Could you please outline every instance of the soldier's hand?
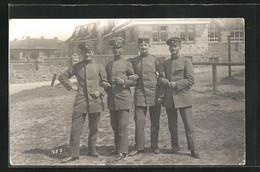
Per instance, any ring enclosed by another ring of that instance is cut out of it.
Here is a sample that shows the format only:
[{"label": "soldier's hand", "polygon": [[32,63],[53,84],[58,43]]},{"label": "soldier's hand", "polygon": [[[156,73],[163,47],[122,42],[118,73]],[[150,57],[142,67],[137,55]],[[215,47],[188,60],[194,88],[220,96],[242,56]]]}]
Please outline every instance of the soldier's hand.
[{"label": "soldier's hand", "polygon": [[95,91],[91,93],[90,92],[91,97],[95,99],[96,99],[101,96],[101,93],[99,91]]},{"label": "soldier's hand", "polygon": [[169,82],[169,87],[171,88],[175,88],[177,86],[176,82],[172,81],[174,82]]},{"label": "soldier's hand", "polygon": [[157,104],[160,105],[162,104],[163,100],[164,99],[159,97],[157,101]]},{"label": "soldier's hand", "polygon": [[133,74],[135,75],[131,75],[130,74],[129,79],[133,81],[137,81],[138,77],[139,78],[137,74]]},{"label": "soldier's hand", "polygon": [[124,84],[124,80],[120,78],[116,77],[114,79],[114,83],[119,85]]},{"label": "soldier's hand", "polygon": [[78,87],[74,85],[72,86],[72,90],[77,91],[78,91]]},{"label": "soldier's hand", "polygon": [[166,79],[161,79],[161,82],[163,86],[168,87],[169,85],[169,81]]},{"label": "soldier's hand", "polygon": [[106,89],[108,89],[112,86],[107,82],[103,81],[101,85],[103,87]]}]

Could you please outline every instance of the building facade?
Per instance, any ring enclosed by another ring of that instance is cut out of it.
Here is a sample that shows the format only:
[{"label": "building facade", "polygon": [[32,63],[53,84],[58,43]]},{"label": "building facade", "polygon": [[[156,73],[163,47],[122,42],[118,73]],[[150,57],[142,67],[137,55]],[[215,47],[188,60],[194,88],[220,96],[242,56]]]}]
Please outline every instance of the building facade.
[{"label": "building facade", "polygon": [[166,46],[165,42],[169,37],[176,36],[181,38],[182,42],[182,54],[186,56],[192,56],[196,60],[200,61],[206,60],[210,57],[217,57],[222,61],[227,61],[228,47],[228,37],[230,37],[231,53],[234,56],[233,61],[241,61],[244,57],[245,48],[244,39],[245,41],[244,23],[243,19],[206,19],[187,18],[183,19],[130,19],[122,21],[114,19],[106,20],[99,20],[99,21],[76,27],[74,32],[70,38],[66,42],[68,43],[71,57],[73,53],[78,53],[77,44],[84,41],[89,40],[93,41],[94,43],[95,54],[99,55],[112,54],[108,43],[111,38],[115,36],[122,36],[126,41],[126,45],[124,48],[124,55],[138,55],[137,40],[139,36],[149,35],[151,39],[151,44],[150,53],[159,56],[168,56],[169,54],[168,46]]},{"label": "building facade", "polygon": [[69,50],[67,45],[66,45],[65,41],[58,40],[57,36],[53,39],[45,39],[44,37],[38,38],[30,38],[28,35],[26,39],[18,40],[16,39],[12,41],[10,41],[10,60],[23,60],[38,59],[39,57],[44,58],[51,58],[68,57]]}]

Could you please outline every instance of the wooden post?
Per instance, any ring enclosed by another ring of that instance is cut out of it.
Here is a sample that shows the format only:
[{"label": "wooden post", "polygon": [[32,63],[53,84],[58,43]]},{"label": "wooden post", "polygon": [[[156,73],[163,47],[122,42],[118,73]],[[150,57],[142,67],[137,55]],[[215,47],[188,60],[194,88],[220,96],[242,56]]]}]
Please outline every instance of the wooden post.
[{"label": "wooden post", "polygon": [[213,64],[212,67],[213,83],[213,91],[217,91],[217,69],[216,64]]},{"label": "wooden post", "polygon": [[54,83],[56,79],[57,75],[58,74],[54,74],[52,79],[51,86],[52,88],[54,85]]},{"label": "wooden post", "polygon": [[[230,40],[230,36],[228,36],[228,61],[230,64],[231,60],[231,47]],[[231,76],[231,65],[228,65],[229,75],[230,78]]]}]

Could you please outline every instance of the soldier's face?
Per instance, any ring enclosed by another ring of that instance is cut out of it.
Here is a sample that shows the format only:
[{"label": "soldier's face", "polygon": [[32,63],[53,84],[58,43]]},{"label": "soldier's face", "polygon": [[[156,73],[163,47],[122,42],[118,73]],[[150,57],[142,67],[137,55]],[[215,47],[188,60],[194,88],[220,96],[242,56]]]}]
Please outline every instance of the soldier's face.
[{"label": "soldier's face", "polygon": [[178,43],[177,45],[170,45],[169,47],[169,51],[172,53],[170,54],[177,55],[181,49],[181,47]]},{"label": "soldier's face", "polygon": [[91,50],[85,50],[87,51],[82,50],[81,53],[83,57],[84,60],[90,60],[94,52]]},{"label": "soldier's face", "polygon": [[123,48],[121,47],[112,47],[112,51],[114,55],[115,57],[116,55],[116,57],[121,55],[123,51]]},{"label": "soldier's face", "polygon": [[147,43],[139,43],[138,47],[139,47],[140,52],[143,54],[148,53],[149,49],[149,44]]}]

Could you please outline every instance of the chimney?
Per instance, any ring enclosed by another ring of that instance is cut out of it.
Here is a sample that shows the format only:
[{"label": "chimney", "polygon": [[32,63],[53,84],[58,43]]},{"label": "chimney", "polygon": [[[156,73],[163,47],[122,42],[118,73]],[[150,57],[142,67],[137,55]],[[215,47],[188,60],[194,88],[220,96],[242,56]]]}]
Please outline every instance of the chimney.
[{"label": "chimney", "polygon": [[41,36],[41,39],[45,39],[45,37],[43,36]]},{"label": "chimney", "polygon": [[30,36],[27,36],[27,39],[30,39]]}]

